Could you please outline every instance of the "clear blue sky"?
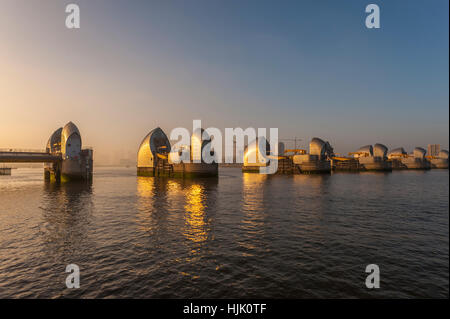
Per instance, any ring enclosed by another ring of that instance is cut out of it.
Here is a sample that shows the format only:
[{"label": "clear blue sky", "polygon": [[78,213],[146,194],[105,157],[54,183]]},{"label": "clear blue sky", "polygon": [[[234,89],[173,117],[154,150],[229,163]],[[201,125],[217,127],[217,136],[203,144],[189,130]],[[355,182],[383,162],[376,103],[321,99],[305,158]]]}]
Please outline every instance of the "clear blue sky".
[{"label": "clear blue sky", "polygon": [[[448,0],[414,1],[349,1],[248,1],[198,1],[98,1],[72,0],[81,8],[81,30],[65,30],[65,1],[22,1],[2,0],[0,6],[0,48],[0,66],[9,71],[0,76],[0,109],[11,116],[0,120],[0,147],[14,146],[37,147],[45,143],[51,130],[72,119],[79,127],[86,143],[97,148],[102,159],[134,153],[143,137],[157,125],[168,131],[179,126],[191,128],[193,119],[201,119],[207,127],[278,127],[280,137],[302,137],[304,147],[311,137],[318,136],[330,141],[338,152],[345,153],[365,144],[384,143],[390,148],[402,146],[408,149],[438,142],[448,149],[449,131],[449,33]],[[365,8],[368,3],[377,3],[381,9],[381,29],[365,29]]]}]

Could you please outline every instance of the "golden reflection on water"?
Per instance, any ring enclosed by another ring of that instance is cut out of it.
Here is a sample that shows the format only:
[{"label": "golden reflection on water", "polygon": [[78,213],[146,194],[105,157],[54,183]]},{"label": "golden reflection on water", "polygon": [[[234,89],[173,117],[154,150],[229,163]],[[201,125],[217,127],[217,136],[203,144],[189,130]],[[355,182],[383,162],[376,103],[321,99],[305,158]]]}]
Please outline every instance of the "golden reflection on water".
[{"label": "golden reflection on water", "polygon": [[150,198],[150,199],[154,197],[154,190],[155,186],[154,184],[155,182],[153,178],[138,177],[137,180],[137,190],[140,198]]},{"label": "golden reflection on water", "polygon": [[185,197],[186,201],[185,207],[185,214],[186,228],[184,234],[185,237],[195,243],[200,243],[206,241],[208,237],[208,234],[205,219],[205,198],[206,200],[205,190],[204,186],[200,184],[192,184],[186,191]]},{"label": "golden reflection on water", "polygon": [[269,177],[265,174],[253,173],[243,173],[243,208],[245,212],[253,211],[264,210],[263,204],[264,198],[264,186],[267,181]]},{"label": "golden reflection on water", "polygon": [[137,204],[137,212],[136,216],[137,226],[138,230],[145,232],[151,232],[153,229],[153,221],[152,210],[154,202],[155,192],[155,180],[152,178],[137,177],[137,191],[138,195]]},{"label": "golden reflection on water", "polygon": [[244,214],[240,227],[244,232],[244,236],[238,239],[238,244],[243,250],[241,254],[245,257],[254,256],[257,252],[258,248],[257,243],[261,235],[264,235],[264,228],[266,220],[267,212],[264,206],[264,190],[267,183],[270,182],[270,176],[256,173],[243,173],[243,195],[242,210]]},{"label": "golden reflection on water", "polygon": [[137,219],[138,229],[147,232],[155,230],[158,227],[165,227],[161,224],[162,220],[169,221],[173,224],[178,224],[180,215],[177,214],[180,208],[184,209],[182,235],[191,242],[197,244],[206,241],[208,237],[208,230],[205,213],[207,196],[204,184],[187,182],[182,180],[138,177],[137,182],[138,207]]},{"label": "golden reflection on water", "polygon": [[208,209],[214,210],[215,196],[217,179],[212,179],[197,181],[183,179],[138,177],[137,182],[137,208],[136,223],[139,231],[146,233],[141,242],[135,245],[146,247],[150,239],[159,245],[158,238],[166,236],[169,232],[177,239],[170,243],[166,243],[165,248],[170,249],[169,245],[174,245],[173,250],[186,252],[173,260],[176,264],[191,265],[192,269],[178,272],[181,276],[196,279],[200,278],[201,269],[197,266],[208,251],[205,245],[210,237],[210,221],[207,216]]},{"label": "golden reflection on water", "polygon": [[[147,233],[153,238],[157,238],[164,233],[171,232],[176,236],[182,236],[181,240],[176,241],[176,249],[185,249],[188,254],[182,257],[177,257],[174,261],[178,264],[193,265],[194,268],[189,272],[183,271],[179,271],[179,275],[197,279],[200,277],[199,269],[195,265],[201,260],[202,256],[205,252],[202,245],[208,240],[209,234],[209,230],[208,221],[206,215],[208,191],[212,189],[206,187],[204,183],[198,183],[191,181],[172,179],[148,178],[138,178],[137,185],[138,205],[138,210],[137,219],[138,229]],[[213,180],[210,186],[215,185]]]},{"label": "golden reflection on water", "polygon": [[170,179],[149,177],[137,177],[137,208],[136,221],[138,230],[145,232],[155,232],[164,231],[165,227],[167,227],[167,221],[176,217],[171,214],[171,207],[177,205],[183,197],[183,192],[182,187],[179,182]]},{"label": "golden reflection on water", "polygon": [[295,185],[297,190],[302,191],[304,186],[309,188],[307,189],[313,189],[318,192],[319,195],[321,190],[325,187],[326,187],[326,183],[330,176],[329,174],[295,174],[297,175],[293,175],[293,181]]}]

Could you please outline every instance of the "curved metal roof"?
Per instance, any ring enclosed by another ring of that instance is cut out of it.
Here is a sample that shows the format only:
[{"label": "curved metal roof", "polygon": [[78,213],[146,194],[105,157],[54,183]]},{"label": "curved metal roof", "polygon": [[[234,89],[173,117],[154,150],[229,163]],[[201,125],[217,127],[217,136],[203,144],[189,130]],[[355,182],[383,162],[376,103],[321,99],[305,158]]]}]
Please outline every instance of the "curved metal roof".
[{"label": "curved metal roof", "polygon": [[415,158],[419,158],[423,159],[425,156],[427,151],[424,149],[420,147],[416,147],[413,152],[413,154]]},{"label": "curved metal roof", "polygon": [[211,141],[211,138],[207,132],[202,128],[199,128],[195,130],[191,136],[191,146],[195,144],[196,144],[200,145],[200,141],[201,141],[201,146],[202,148]]},{"label": "curved metal roof", "polygon": [[376,143],[373,148],[373,155],[377,157],[386,157],[388,149],[385,145],[378,143]]},{"label": "curved metal roof", "polygon": [[[265,137],[258,137],[245,147],[244,152],[244,166],[262,166],[266,165],[269,161],[266,156],[270,154],[270,145]],[[265,147],[265,152],[263,151]]]},{"label": "curved metal roof", "polygon": [[63,128],[61,127],[54,131],[52,135],[50,137],[47,143],[46,148],[46,152],[51,153],[57,153],[61,152],[61,135]]},{"label": "curved metal roof", "polygon": [[366,145],[361,147],[360,147],[357,152],[357,153],[361,153],[367,156],[373,156],[373,149],[372,145]]},{"label": "curved metal roof", "polygon": [[205,147],[208,147],[209,149],[210,150],[206,149],[206,152],[211,152],[211,138],[207,132],[202,128],[198,128],[192,133],[191,138],[191,160],[196,161],[202,161],[202,155]]},{"label": "curved metal roof", "polygon": [[66,151],[66,145],[67,141],[71,136],[75,134],[79,136],[80,142],[80,149],[81,147],[81,135],[77,127],[73,122],[70,122],[66,124],[62,130],[61,135],[61,151],[64,155]]},{"label": "curved metal roof", "polygon": [[389,157],[391,155],[403,155],[407,154],[407,153],[403,147],[398,147],[400,148],[396,148],[392,150],[388,153]]},{"label": "curved metal roof", "polygon": [[324,155],[325,151],[325,143],[322,139],[315,137],[310,141],[309,147],[311,156],[312,155]]},{"label": "curved metal roof", "polygon": [[450,158],[449,157],[449,152],[446,150],[441,150],[439,153],[439,158],[446,159]]},{"label": "curved metal roof", "polygon": [[72,122],[68,122],[64,127],[62,130],[62,137],[63,141],[64,139],[66,140],[73,134],[78,134],[81,138],[81,135],[76,125]]},{"label": "curved metal roof", "polygon": [[153,160],[157,153],[160,154],[167,154],[170,152],[171,148],[170,142],[163,130],[159,126],[148,133],[144,138],[139,146],[137,163],[138,167],[153,167]]},{"label": "curved metal roof", "polygon": [[312,155],[327,155],[331,156],[334,152],[332,147],[328,141],[326,142],[320,138],[316,137],[314,137],[310,142],[309,146],[310,148],[310,152],[308,152]]}]

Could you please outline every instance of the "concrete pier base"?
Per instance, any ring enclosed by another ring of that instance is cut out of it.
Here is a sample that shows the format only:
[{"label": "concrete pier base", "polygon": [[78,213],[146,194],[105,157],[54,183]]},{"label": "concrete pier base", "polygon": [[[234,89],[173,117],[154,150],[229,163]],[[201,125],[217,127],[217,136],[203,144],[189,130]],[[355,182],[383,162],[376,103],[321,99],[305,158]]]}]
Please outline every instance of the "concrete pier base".
[{"label": "concrete pier base", "polygon": [[395,170],[404,170],[408,169],[425,170],[429,169],[432,167],[430,162],[428,160],[424,159],[414,158],[410,157],[408,158],[404,158],[392,159],[391,161],[392,169]]},{"label": "concrete pier base", "polygon": [[92,150],[88,149],[81,152],[80,158],[76,160],[72,159],[64,160],[52,163],[44,163],[44,179],[47,181],[63,182],[75,180],[92,180],[93,174],[93,154]]},{"label": "concrete pier base", "polygon": [[216,163],[206,164],[208,163],[181,163],[177,164],[173,164],[173,176],[176,177],[190,178],[193,177],[203,177],[218,176],[218,164]]},{"label": "concrete pier base", "polygon": [[360,167],[359,162],[357,159],[339,160],[333,159],[331,162],[331,167],[333,171],[352,172],[356,172],[360,171]]},{"label": "concrete pier base", "polygon": [[208,163],[181,163],[177,164],[168,164],[167,166],[157,167],[137,167],[137,176],[144,176],[155,177],[159,176],[187,178],[206,177],[211,177],[218,176],[218,164],[216,163],[206,164]]},{"label": "concrete pier base", "polygon": [[294,172],[297,174],[327,174],[331,173],[331,165],[330,161],[324,156],[304,154],[305,155],[297,155],[293,156],[293,162],[295,166]]},{"label": "concrete pier base", "polygon": [[155,175],[155,168],[153,167],[137,167],[137,176],[150,177],[154,177]]},{"label": "concrete pier base", "polygon": [[434,169],[448,169],[449,167],[449,161],[448,159],[434,158],[436,159],[431,159],[430,163],[430,167]]},{"label": "concrete pier base", "polygon": [[392,171],[392,163],[383,158],[375,156],[367,156],[365,157],[359,157],[358,159],[361,172],[362,171]]},{"label": "concrete pier base", "polygon": [[331,172],[331,166],[329,161],[319,161],[315,162],[306,162],[302,164],[298,165],[295,165],[295,171],[294,169],[295,174],[330,174]]},{"label": "concrete pier base", "polygon": [[401,161],[404,166],[408,169],[415,169],[424,170],[429,169],[431,168],[429,163],[427,160],[418,158],[413,158],[409,157],[407,158],[402,158]]},{"label": "concrete pier base", "polygon": [[61,181],[61,169],[62,167],[61,162],[57,162],[53,163],[45,163],[44,166],[44,180],[46,181],[59,182]]},{"label": "concrete pier base", "polygon": [[400,170],[407,169],[407,166],[402,163],[401,159],[392,159],[391,161],[391,165],[393,170]]},{"label": "concrete pier base", "polygon": [[260,172],[260,168],[264,166],[255,166],[243,165],[242,168],[242,172],[249,173],[258,173]]}]

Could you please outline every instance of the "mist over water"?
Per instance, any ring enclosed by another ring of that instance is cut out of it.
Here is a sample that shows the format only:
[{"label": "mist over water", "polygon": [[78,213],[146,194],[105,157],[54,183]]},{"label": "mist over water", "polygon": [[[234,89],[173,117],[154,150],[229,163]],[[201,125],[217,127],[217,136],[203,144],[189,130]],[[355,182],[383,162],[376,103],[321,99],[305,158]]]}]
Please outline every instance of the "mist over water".
[{"label": "mist over water", "polygon": [[[14,169],[12,176],[0,176],[0,298],[68,297],[99,298],[331,298],[429,297],[449,298],[449,179],[448,170],[320,175],[267,176],[256,174],[244,174],[238,169],[228,168],[220,169],[219,178],[191,180],[137,177],[134,168],[97,168],[92,184],[81,183],[49,184],[44,182],[42,169]],[[381,289],[368,290],[365,285],[365,267],[373,262],[381,268]],[[65,267],[72,263],[78,264],[81,274],[80,289],[67,289]]]}]

